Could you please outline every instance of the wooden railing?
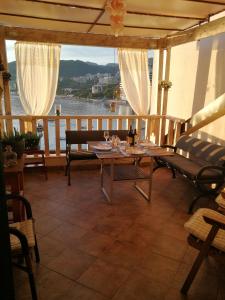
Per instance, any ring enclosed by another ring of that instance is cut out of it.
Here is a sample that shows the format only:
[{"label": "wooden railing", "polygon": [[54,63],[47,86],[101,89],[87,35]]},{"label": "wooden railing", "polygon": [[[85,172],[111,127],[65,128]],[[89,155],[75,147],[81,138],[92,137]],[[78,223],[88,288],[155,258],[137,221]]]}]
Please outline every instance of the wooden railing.
[{"label": "wooden railing", "polygon": [[[0,133],[7,132],[7,128],[12,126],[18,130],[20,132],[24,132],[29,131],[36,132],[38,127],[42,129],[43,138],[41,140],[41,148],[45,150],[46,157],[52,155],[61,156],[65,151],[65,130],[92,130],[129,129],[130,125],[134,128],[136,128],[141,139],[149,138],[159,145],[165,143],[174,144],[180,135],[181,129],[181,125],[184,120],[168,116],[151,115],[141,116],[130,115],[128,116],[103,115],[63,116],[19,116],[16,115],[12,116],[0,116]],[[10,122],[11,126],[7,126]]]}]

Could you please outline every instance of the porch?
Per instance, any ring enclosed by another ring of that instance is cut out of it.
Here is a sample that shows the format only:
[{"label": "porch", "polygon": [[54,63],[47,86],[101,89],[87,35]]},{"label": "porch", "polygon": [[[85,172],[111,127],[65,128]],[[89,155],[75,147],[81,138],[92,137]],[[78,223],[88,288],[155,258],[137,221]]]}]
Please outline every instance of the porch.
[{"label": "porch", "polygon": [[[137,299],[141,300],[152,299],[183,299],[180,289],[189,271],[198,251],[188,245],[186,241],[187,235],[183,227],[184,222],[190,217],[187,213],[187,208],[193,196],[196,192],[188,182],[181,177],[172,180],[170,171],[163,169],[156,171],[153,180],[152,200],[149,204],[134,188],[130,182],[116,183],[114,196],[113,205],[107,204],[100,188],[100,176],[98,168],[74,169],[72,173],[73,182],[71,187],[67,187],[67,182],[63,169],[57,168],[49,170],[49,181],[44,181],[42,174],[32,173],[25,173],[25,182],[26,196],[31,202],[35,218],[41,257],[40,265],[34,265],[39,299],[66,299],[116,300],[123,299]],[[223,299],[225,291],[224,286],[225,262],[209,257],[205,261],[196,278],[188,295],[188,299]],[[30,292],[27,275],[19,270],[15,270],[16,295],[18,300],[30,299]]]}]

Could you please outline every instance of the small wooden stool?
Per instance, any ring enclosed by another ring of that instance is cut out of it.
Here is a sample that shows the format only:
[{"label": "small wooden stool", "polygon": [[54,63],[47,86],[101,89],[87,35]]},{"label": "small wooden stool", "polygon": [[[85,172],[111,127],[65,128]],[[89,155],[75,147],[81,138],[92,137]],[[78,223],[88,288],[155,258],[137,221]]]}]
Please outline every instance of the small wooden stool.
[{"label": "small wooden stool", "polygon": [[[32,167],[41,169],[44,173],[46,181],[47,179],[48,181],[47,165],[46,167],[45,158],[45,154],[44,150],[36,150],[31,149],[29,150],[25,150],[26,159],[25,160],[25,167],[29,168]],[[30,158],[26,157],[29,155],[33,155],[35,157]]]}]

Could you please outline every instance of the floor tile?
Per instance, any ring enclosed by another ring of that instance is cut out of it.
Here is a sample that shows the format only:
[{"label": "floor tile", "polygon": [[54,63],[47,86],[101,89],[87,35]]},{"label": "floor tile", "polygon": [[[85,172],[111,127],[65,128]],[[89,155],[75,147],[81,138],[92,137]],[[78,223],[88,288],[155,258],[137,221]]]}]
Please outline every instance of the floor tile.
[{"label": "floor tile", "polygon": [[106,296],[110,298],[114,295],[120,286],[124,283],[128,276],[130,272],[124,269],[110,264],[102,261],[98,258],[90,267],[79,279],[78,281],[86,286],[90,287]]}]

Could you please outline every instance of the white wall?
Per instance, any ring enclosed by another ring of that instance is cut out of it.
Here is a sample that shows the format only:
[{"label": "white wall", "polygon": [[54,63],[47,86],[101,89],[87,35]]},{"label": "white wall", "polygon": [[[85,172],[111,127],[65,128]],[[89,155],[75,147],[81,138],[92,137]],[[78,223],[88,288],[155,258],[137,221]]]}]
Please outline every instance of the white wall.
[{"label": "white wall", "polygon": [[[169,92],[168,105],[168,114],[171,115],[187,119],[191,116],[219,96],[225,93],[225,33],[196,42],[186,44],[172,48],[171,56],[171,61],[170,80],[172,81],[173,85]],[[225,117],[222,117],[202,129],[201,134],[202,138],[222,143],[225,139]]]}]

